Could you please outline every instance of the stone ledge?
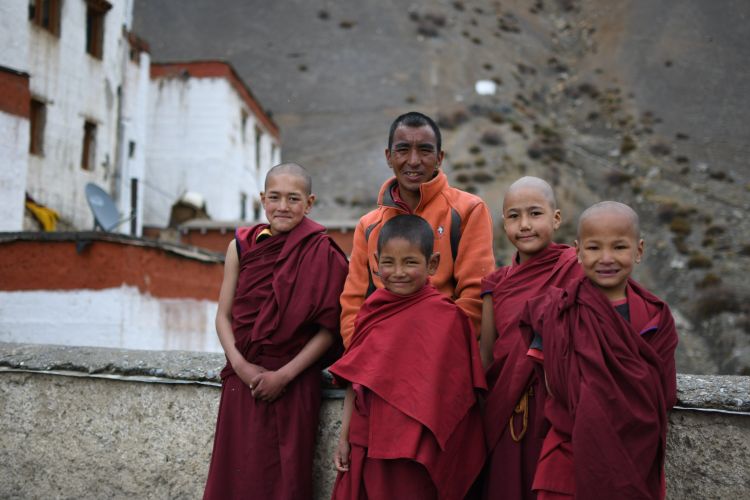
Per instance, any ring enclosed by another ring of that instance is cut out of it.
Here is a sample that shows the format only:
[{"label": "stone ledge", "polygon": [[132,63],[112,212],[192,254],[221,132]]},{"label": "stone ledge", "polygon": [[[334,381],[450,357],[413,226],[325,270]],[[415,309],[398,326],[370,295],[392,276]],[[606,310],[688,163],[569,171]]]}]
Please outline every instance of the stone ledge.
[{"label": "stone ledge", "polygon": [[[90,347],[78,347],[9,343],[0,343],[0,368],[40,372],[68,372],[92,375],[108,375],[124,377],[152,377],[156,380],[220,384],[219,374],[226,361],[222,354],[184,351],[151,351]],[[730,411],[750,414],[750,377],[683,374],[678,374],[678,409]],[[322,378],[327,397],[340,398],[339,391],[333,390],[327,373],[323,371]]]}]

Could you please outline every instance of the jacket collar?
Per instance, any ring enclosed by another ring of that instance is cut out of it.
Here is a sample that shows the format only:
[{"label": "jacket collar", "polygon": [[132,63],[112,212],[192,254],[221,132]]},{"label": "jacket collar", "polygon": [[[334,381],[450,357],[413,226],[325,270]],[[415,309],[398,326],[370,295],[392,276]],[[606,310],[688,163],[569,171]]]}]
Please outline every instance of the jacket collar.
[{"label": "jacket collar", "polygon": [[[420,201],[414,211],[416,214],[422,208],[427,205],[441,192],[448,187],[447,177],[442,170],[438,170],[437,175],[431,180],[420,185]],[[378,206],[398,208],[398,206],[393,199],[391,190],[397,181],[395,176],[387,180],[381,187],[378,198]]]}]

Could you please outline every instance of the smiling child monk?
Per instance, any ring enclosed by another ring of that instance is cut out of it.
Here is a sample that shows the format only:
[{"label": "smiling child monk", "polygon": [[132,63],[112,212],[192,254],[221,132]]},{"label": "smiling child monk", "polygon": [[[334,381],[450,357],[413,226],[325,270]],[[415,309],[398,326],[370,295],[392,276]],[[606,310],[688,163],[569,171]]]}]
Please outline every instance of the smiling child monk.
[{"label": "smiling child monk", "polygon": [[561,222],[561,212],[557,207],[553,190],[547,182],[535,177],[523,177],[512,184],[507,190],[503,204],[503,225],[508,239],[517,249],[511,264],[503,267],[486,277],[482,282],[483,306],[481,350],[490,388],[484,411],[485,434],[490,453],[484,477],[483,497],[489,499],[526,499],[535,497],[531,487],[541,446],[546,430],[542,419],[545,390],[543,382],[534,372],[534,363],[526,356],[528,345],[520,334],[519,319],[527,300],[543,293],[552,286],[562,286],[572,280],[582,277],[582,272],[576,260],[575,249],[566,245],[555,244],[552,239]]},{"label": "smiling child monk", "polygon": [[529,356],[542,360],[549,391],[544,414],[552,426],[544,441],[533,487],[540,499],[560,498],[595,499],[656,499],[665,497],[664,466],[668,412],[676,402],[676,378],[674,352],[678,342],[674,322],[667,305],[629,277],[642,258],[644,243],[640,236],[638,216],[629,206],[607,200],[585,210],[579,220],[576,247],[586,277],[561,290],[554,290],[529,302],[522,319],[522,329],[530,345]]},{"label": "smiling child monk", "polygon": [[212,458],[204,495],[205,499],[251,498],[256,499],[299,499],[312,497],[312,465],[321,396],[320,358],[333,346],[340,343],[338,332],[340,310],[338,301],[347,269],[345,256],[324,232],[326,228],[305,217],[314,202],[309,174],[297,164],[283,164],[269,170],[261,198],[269,223],[239,229],[228,247],[216,321],[217,332],[228,361],[221,373],[223,383]]},{"label": "smiling child monk", "polygon": [[462,499],[481,469],[485,458],[485,449],[476,391],[486,388],[475,338],[468,318],[459,307],[430,284],[429,278],[438,267],[440,255],[433,252],[433,228],[417,215],[400,215],[385,222],[379,235],[377,249],[377,270],[385,288],[375,291],[366,301],[358,314],[351,343],[343,357],[329,369],[337,380],[348,383],[338,447],[334,459],[339,474],[333,492],[333,499]]}]

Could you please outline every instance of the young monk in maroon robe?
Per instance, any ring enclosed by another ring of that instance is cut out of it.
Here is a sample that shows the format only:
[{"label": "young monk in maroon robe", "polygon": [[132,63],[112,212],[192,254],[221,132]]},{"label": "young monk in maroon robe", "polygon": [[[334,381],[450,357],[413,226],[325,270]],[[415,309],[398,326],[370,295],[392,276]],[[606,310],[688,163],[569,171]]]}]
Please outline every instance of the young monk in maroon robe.
[{"label": "young monk in maroon robe", "polygon": [[482,283],[483,305],[481,344],[483,363],[488,368],[487,379],[490,389],[485,403],[484,414],[485,435],[490,452],[483,480],[483,497],[489,499],[527,499],[536,497],[531,487],[542,442],[547,430],[543,423],[544,384],[534,372],[534,362],[527,357],[528,344],[520,334],[519,319],[527,300],[543,293],[552,286],[560,286],[583,276],[573,247],[552,243],[552,237],[562,221],[552,189],[547,182],[535,177],[523,177],[510,186],[504,198],[503,209],[504,228],[508,239],[517,249],[512,264],[500,268],[485,278]]},{"label": "young monk in maroon robe", "polygon": [[228,248],[216,322],[218,334],[228,361],[221,373],[223,384],[211,463],[204,495],[205,499],[251,498],[256,499],[300,499],[312,497],[312,466],[321,395],[320,358],[341,343],[338,333],[340,309],[338,300],[347,272],[346,257],[324,233],[325,228],[305,217],[314,202],[310,177],[301,166],[284,163],[269,170],[261,198],[269,223],[249,228],[239,228]]},{"label": "young monk in maroon robe", "polygon": [[424,219],[414,215],[402,215],[391,219],[383,225],[377,241],[378,272],[385,287],[374,292],[364,303],[357,317],[352,341],[343,357],[329,369],[337,380],[350,383],[345,398],[340,439],[334,460],[339,473],[333,491],[333,499],[462,499],[481,469],[486,454],[476,393],[486,387],[478,351],[469,319],[456,304],[431,285],[428,278],[438,268],[439,254],[433,254],[434,230]]},{"label": "young monk in maroon robe", "polygon": [[544,414],[552,426],[544,441],[533,487],[540,498],[615,499],[657,499],[665,497],[664,467],[668,412],[676,401],[676,378],[674,353],[678,341],[673,319],[667,305],[630,278],[634,266],[641,261],[644,243],[639,234],[638,216],[630,207],[616,202],[602,202],[587,209],[580,217],[576,247],[586,277],[562,290],[554,290],[529,302],[522,321],[524,334],[531,343],[529,355],[542,360],[549,391]]}]

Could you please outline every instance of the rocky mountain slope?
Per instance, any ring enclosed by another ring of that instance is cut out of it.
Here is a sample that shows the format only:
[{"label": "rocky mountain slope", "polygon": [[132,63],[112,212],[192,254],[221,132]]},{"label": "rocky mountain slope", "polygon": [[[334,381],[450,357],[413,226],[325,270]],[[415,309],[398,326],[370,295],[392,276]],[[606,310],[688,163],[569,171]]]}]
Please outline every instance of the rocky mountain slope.
[{"label": "rocky mountain slope", "polygon": [[[312,170],[320,200],[316,213],[319,218],[356,218],[374,204],[379,185],[390,174],[383,158],[388,125],[398,113],[417,108],[437,117],[444,132],[445,169],[454,185],[481,195],[494,210],[498,260],[507,260],[510,251],[498,217],[506,185],[525,173],[543,177],[555,185],[566,222],[558,238],[566,243],[573,239],[575,218],[585,206],[602,199],[616,199],[633,205],[641,215],[647,256],[636,277],[670,302],[677,317],[682,341],[678,351],[678,366],[682,372],[750,374],[750,287],[745,276],[750,268],[750,226],[745,215],[750,207],[750,143],[744,122],[750,108],[750,69],[743,64],[750,54],[750,5],[740,0],[707,3],[700,0],[607,0],[399,1],[291,0],[263,2],[136,0],[135,30],[151,42],[153,60],[224,59],[232,62],[282,128],[284,159],[301,163]],[[480,79],[495,83],[495,94],[478,94],[476,84]]]}]

